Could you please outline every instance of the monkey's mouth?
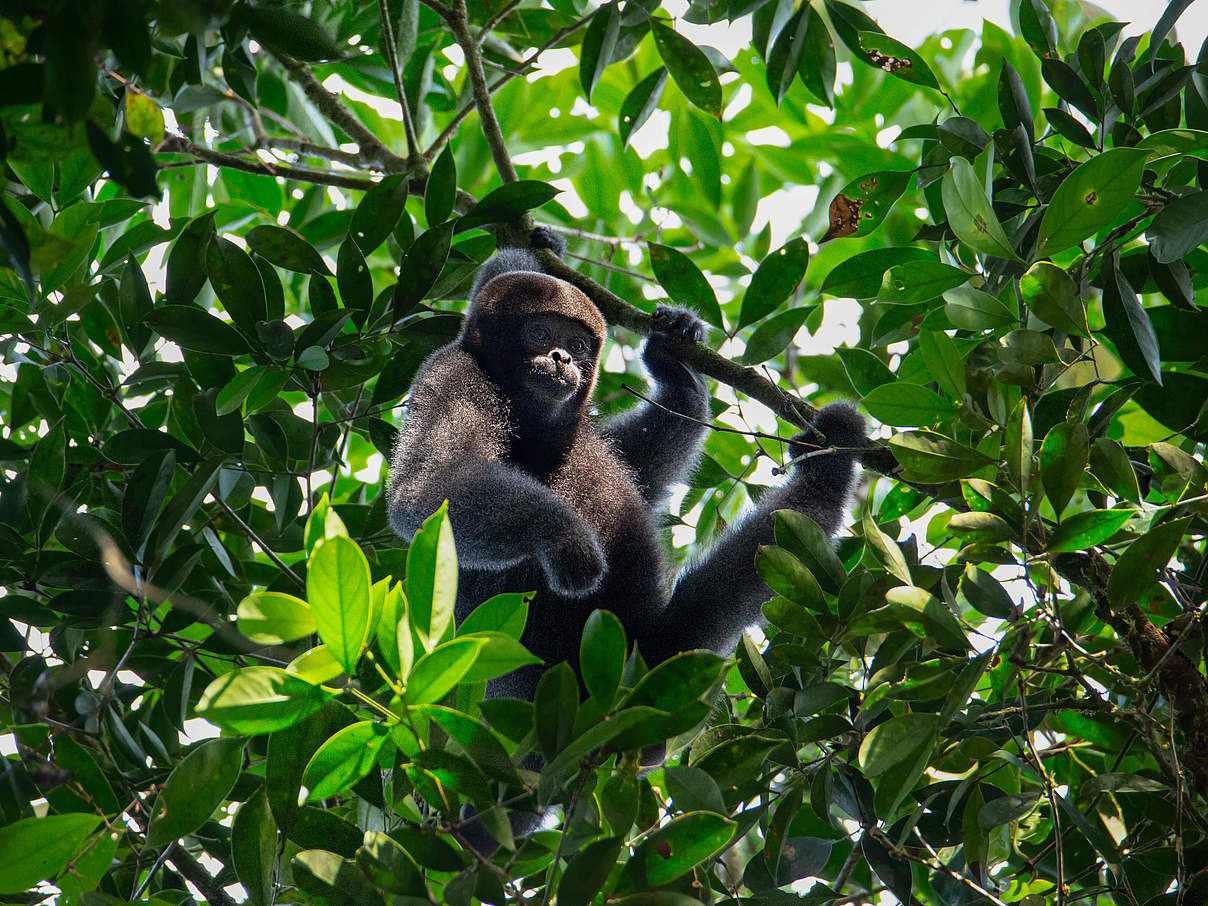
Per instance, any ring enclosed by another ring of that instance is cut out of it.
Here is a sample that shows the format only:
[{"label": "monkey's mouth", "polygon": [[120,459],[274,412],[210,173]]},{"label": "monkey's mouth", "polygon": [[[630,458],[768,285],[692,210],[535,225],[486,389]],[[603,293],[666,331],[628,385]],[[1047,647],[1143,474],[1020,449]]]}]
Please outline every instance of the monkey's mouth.
[{"label": "monkey's mouth", "polygon": [[562,390],[573,390],[578,388],[582,378],[580,370],[573,364],[560,365],[551,358],[546,356],[538,356],[533,359],[530,374],[536,381],[542,384],[552,384]]}]

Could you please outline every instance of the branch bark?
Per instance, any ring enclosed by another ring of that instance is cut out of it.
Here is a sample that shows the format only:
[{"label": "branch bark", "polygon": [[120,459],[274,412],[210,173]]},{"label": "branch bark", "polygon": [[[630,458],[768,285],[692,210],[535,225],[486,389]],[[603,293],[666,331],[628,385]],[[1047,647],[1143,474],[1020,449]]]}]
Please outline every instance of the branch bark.
[{"label": "branch bark", "polygon": [[347,106],[341,98],[323,86],[308,65],[281,52],[269,48],[295,82],[326,119],[342,130],[358,144],[362,155],[369,165],[389,173],[405,172],[408,168],[407,160],[393,153],[371,132]]},{"label": "branch bark", "polygon": [[491,89],[487,83],[478,42],[469,31],[468,13],[465,0],[456,0],[452,13],[446,20],[458,44],[462,49],[482,130],[492,154],[497,169],[504,183],[517,181],[518,177],[512,162],[497,118],[491,103]]}]

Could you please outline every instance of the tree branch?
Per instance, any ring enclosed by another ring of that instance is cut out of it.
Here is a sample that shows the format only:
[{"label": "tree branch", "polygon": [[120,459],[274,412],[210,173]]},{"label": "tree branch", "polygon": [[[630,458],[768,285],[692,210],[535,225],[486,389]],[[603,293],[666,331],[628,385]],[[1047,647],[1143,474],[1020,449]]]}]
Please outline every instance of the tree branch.
[{"label": "tree branch", "polygon": [[408,161],[389,150],[360,120],[347,106],[339,96],[330,91],[317,79],[308,65],[270,47],[270,50],[323,116],[357,142],[363,157],[371,167],[390,173],[405,172],[408,168]]},{"label": "tree branch", "polygon": [[[507,72],[489,86],[489,93],[493,94],[513,78],[523,74],[534,65],[542,54],[588,23],[594,13],[591,13],[558,31],[519,64],[516,70]],[[460,108],[451,120],[423,154],[428,161],[432,160],[443,146],[455,135],[460,124],[476,107],[476,102],[471,102]]]},{"label": "tree branch", "polygon": [[[205,163],[252,173],[297,180],[314,184],[366,191],[376,183],[370,179],[336,174],[324,171],[279,164],[269,164],[257,159],[251,160],[197,145],[182,135],[169,135],[154,149],[158,153],[172,153],[187,154]],[[180,165],[188,165],[197,161],[187,161]]]},{"label": "tree branch", "polygon": [[479,114],[482,131],[490,149],[498,172],[505,183],[517,181],[518,177],[512,162],[497,118],[491,104],[491,89],[487,83],[478,42],[469,32],[468,15],[465,0],[456,0],[452,13],[446,20],[463,52],[476,108]]}]

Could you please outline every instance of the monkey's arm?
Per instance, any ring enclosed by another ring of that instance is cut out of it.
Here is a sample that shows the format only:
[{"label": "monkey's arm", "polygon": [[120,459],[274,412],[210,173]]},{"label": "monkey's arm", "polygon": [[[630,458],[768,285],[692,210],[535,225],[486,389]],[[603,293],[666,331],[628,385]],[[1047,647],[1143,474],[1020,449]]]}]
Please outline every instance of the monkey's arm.
[{"label": "monkey's arm", "polygon": [[672,484],[686,479],[696,466],[710,415],[708,390],[704,378],[674,355],[667,338],[673,335],[699,342],[705,332],[701,320],[687,310],[660,305],[654,313],[655,332],[648,338],[642,352],[643,363],[656,383],[652,402],[644,401],[611,419],[601,427],[601,433],[613,443],[617,451],[634,472],[644,499],[653,506],[662,500]]},{"label": "monkey's arm", "polygon": [[[743,630],[761,620],[761,604],[774,595],[755,570],[755,556],[759,546],[775,544],[773,510],[791,508],[812,517],[830,537],[839,529],[856,479],[859,452],[835,452],[811,457],[795,466],[788,483],[766,492],[757,508],[723,535],[701,560],[684,571],[666,608],[644,630],[638,644],[649,662],[656,663],[679,651],[694,648],[707,648],[729,655]],[[825,435],[827,446],[859,450],[866,445],[866,430],[862,417],[846,404],[833,404],[823,409],[815,421],[815,429]],[[807,451],[794,445],[794,455]],[[809,432],[799,439],[810,443]]]}]

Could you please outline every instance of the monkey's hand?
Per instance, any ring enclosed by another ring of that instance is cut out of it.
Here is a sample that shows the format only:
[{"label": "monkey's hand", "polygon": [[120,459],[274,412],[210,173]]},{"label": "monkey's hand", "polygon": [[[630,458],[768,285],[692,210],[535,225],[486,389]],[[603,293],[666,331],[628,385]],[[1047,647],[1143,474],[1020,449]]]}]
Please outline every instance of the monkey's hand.
[{"label": "monkey's hand", "polygon": [[688,378],[700,380],[695,370],[680,360],[673,349],[672,340],[685,340],[698,343],[705,338],[705,323],[693,312],[682,307],[659,304],[651,317],[652,331],[643,347],[642,360],[652,377],[658,382],[682,382]]},{"label": "monkey's hand", "polygon": [[[840,448],[859,459],[859,452],[867,447],[867,426],[862,416],[852,407],[845,403],[832,403],[823,408],[815,418],[813,426],[798,433],[790,441],[790,454],[795,458],[822,448]],[[795,469],[801,470],[810,460],[796,463]]]},{"label": "monkey's hand", "polygon": [[584,523],[577,520],[567,524],[561,535],[538,554],[538,561],[553,592],[566,597],[580,597],[588,595],[598,588],[606,567],[604,554],[595,533]]},{"label": "monkey's hand", "polygon": [[562,258],[566,248],[566,243],[561,235],[553,231],[550,227],[543,225],[537,225],[531,232],[529,238],[530,247],[534,249],[547,249],[552,251],[557,257]]}]

